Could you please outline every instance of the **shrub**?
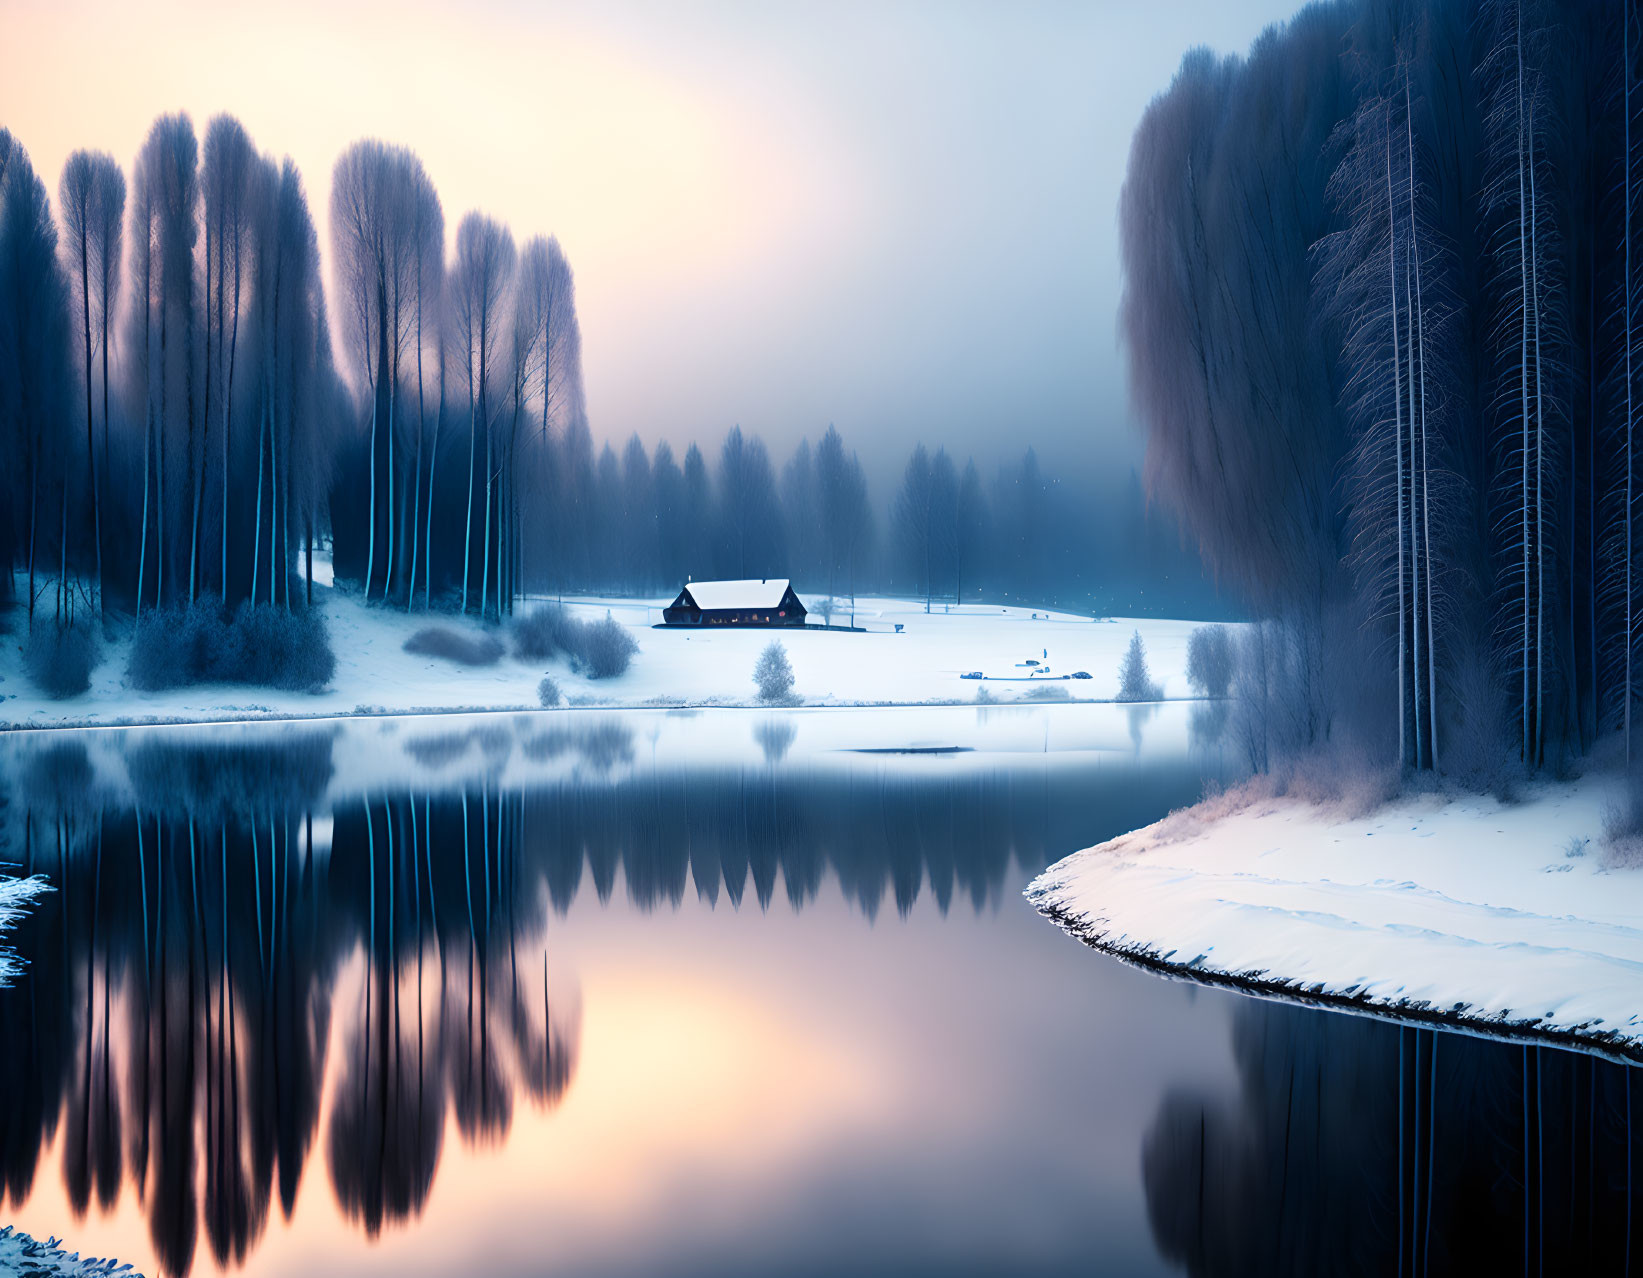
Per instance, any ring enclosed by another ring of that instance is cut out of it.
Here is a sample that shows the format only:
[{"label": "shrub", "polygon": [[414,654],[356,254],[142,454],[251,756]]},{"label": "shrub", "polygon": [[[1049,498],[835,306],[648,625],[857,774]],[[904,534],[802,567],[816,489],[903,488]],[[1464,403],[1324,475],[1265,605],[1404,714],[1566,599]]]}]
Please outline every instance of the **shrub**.
[{"label": "shrub", "polygon": [[80,695],[90,687],[90,673],[96,664],[98,653],[96,636],[87,624],[60,626],[54,623],[43,623],[31,629],[24,650],[25,666],[30,678],[42,692],[55,700]]},{"label": "shrub", "polygon": [[608,614],[598,622],[583,623],[576,627],[571,652],[573,665],[590,679],[602,679],[621,675],[627,670],[632,658],[638,651],[638,645],[628,630]]},{"label": "shrub", "polygon": [[433,657],[470,667],[492,666],[499,661],[504,651],[502,642],[490,634],[469,634],[449,627],[431,626],[419,630],[403,643],[403,650],[408,653]]},{"label": "shrub", "polygon": [[1032,686],[1026,695],[1026,699],[1040,702],[1057,701],[1071,701],[1071,695],[1065,687],[1057,684],[1040,683]]},{"label": "shrub", "polygon": [[1190,683],[1203,697],[1225,698],[1229,693],[1233,675],[1233,651],[1230,636],[1224,626],[1202,626],[1194,629],[1189,637],[1187,676]]},{"label": "shrub", "polygon": [[794,675],[784,647],[780,642],[772,641],[762,652],[755,666],[752,678],[758,688],[759,699],[769,702],[782,702],[790,697],[794,682]]},{"label": "shrub", "polygon": [[575,645],[580,624],[559,604],[547,604],[514,621],[510,630],[514,656],[523,661],[545,661],[563,652],[570,652]]},{"label": "shrub", "polygon": [[244,603],[236,610],[224,650],[231,663],[222,673],[226,680],[288,690],[317,692],[329,683],[335,671],[335,659],[321,615],[313,611],[295,612],[279,606]]},{"label": "shrub", "polygon": [[558,707],[562,701],[561,691],[556,682],[550,677],[545,676],[540,682],[537,690],[540,703],[544,708]]},{"label": "shrub", "polygon": [[230,618],[217,603],[202,602],[145,613],[136,629],[127,666],[128,681],[141,690],[156,691],[202,683],[243,683],[288,690],[317,692],[332,680],[336,661],[322,617],[313,611],[294,612],[275,605],[242,603]]},{"label": "shrub", "polygon": [[172,610],[152,610],[143,614],[137,623],[127,664],[127,679],[135,688],[145,691],[157,691],[184,686],[193,681],[193,646],[189,623],[194,609],[183,608]]},{"label": "shrub", "polygon": [[1161,688],[1151,680],[1146,661],[1144,644],[1137,629],[1133,636],[1120,668],[1120,687],[1116,700],[1123,702],[1155,701],[1161,698]]}]

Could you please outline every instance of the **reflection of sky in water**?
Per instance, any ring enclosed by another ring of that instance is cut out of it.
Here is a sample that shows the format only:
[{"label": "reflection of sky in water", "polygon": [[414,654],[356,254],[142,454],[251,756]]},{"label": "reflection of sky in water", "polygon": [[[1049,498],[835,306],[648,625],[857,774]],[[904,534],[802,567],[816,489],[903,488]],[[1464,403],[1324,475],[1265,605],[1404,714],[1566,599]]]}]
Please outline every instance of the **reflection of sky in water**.
[{"label": "reflection of sky in water", "polygon": [[[724,1274],[1169,1272],[1157,1249],[1214,1273],[1309,1272],[1277,1238],[1305,1239],[1312,1273],[1340,1268],[1329,1240],[1397,1238],[1385,1128],[1397,1129],[1400,1032],[1365,1021],[1250,1002],[1141,974],[1083,950],[1031,912],[1018,891],[1048,859],[1158,816],[1194,794],[1206,751],[1188,752],[1185,707],[950,712],[904,719],[900,741],[870,716],[551,715],[7,740],[6,851],[57,884],[16,937],[33,964],[21,986],[0,994],[0,1040],[33,1048],[0,1056],[0,1152],[9,1222],[156,1271],[156,1253],[201,1272],[240,1265],[251,1274]],[[1517,1048],[1472,1043],[1453,1050],[1424,1093],[1483,1155],[1463,1187],[1510,1175],[1518,1100]],[[1622,1072],[1546,1052],[1548,1114],[1591,1103],[1594,1127],[1612,1135]],[[1465,1201],[1441,1181],[1433,1201],[1439,1255]],[[1320,1228],[1351,1200],[1373,1204],[1358,1232]],[[894,743],[968,750],[915,757],[854,753]],[[1451,1100],[1471,1077],[1492,1080],[1488,1106]],[[693,756],[688,728],[715,725]],[[1608,1175],[1613,1148],[1586,1150]]]}]

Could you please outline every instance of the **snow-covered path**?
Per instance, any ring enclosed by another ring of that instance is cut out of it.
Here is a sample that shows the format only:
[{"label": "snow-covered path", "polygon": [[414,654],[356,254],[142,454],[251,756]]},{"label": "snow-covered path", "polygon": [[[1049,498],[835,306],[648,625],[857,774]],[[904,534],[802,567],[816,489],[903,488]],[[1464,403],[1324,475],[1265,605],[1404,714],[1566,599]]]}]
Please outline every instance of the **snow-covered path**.
[{"label": "snow-covered path", "polygon": [[1028,890],[1029,900],[1075,935],[1106,951],[1199,978],[1236,981],[1254,989],[1337,1002],[1411,1018],[1439,1017],[1480,1030],[1525,1032],[1584,1042],[1643,1062],[1643,868],[1621,868],[1602,848],[1603,828],[1618,782],[1590,776],[1572,784],[1540,784],[1510,806],[1485,797],[1403,799],[1358,818],[1291,799],[1259,799],[1224,815],[1192,809],[1052,865]]}]

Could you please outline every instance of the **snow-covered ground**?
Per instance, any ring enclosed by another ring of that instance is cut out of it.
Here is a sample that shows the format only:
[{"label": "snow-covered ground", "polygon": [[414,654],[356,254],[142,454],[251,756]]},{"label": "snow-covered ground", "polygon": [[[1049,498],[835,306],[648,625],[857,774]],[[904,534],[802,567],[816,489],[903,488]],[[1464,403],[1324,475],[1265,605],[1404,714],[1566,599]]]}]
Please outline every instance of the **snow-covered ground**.
[{"label": "snow-covered ground", "polygon": [[56,1238],[43,1243],[8,1226],[0,1227],[0,1274],[37,1276],[41,1278],[88,1278],[92,1275],[124,1274],[129,1278],[141,1278],[130,1266],[111,1259],[83,1259],[76,1254],[63,1251]]},{"label": "snow-covered ground", "polygon": [[1052,865],[1026,892],[1031,901],[1075,935],[1108,952],[1201,979],[1231,980],[1256,990],[1338,1003],[1411,1019],[1439,1017],[1479,1031],[1548,1035],[1643,1061],[1643,869],[1625,868],[1603,842],[1607,815],[1620,798],[1618,780],[1591,775],[1573,783],[1537,785],[1514,804],[1477,796],[1404,798],[1360,816],[1290,798],[1262,798],[1255,784]]},{"label": "snow-covered ground", "polygon": [[5,936],[32,899],[47,886],[43,880],[36,878],[25,879],[9,877],[0,871],[0,988],[8,985],[18,969],[17,956],[4,944]]},{"label": "snow-covered ground", "polygon": [[[567,599],[571,611],[588,619],[610,614],[630,629],[640,649],[626,675],[594,682],[572,673],[565,661],[521,662],[507,654],[494,666],[473,669],[402,651],[405,640],[428,623],[480,629],[472,622],[359,603],[358,596],[320,584],[315,593],[329,627],[338,667],[329,688],[315,695],[218,684],[149,694],[126,686],[127,639],[106,644],[87,693],[58,702],[39,694],[22,668],[20,624],[0,642],[0,727],[38,727],[395,712],[536,708],[538,682],[550,673],[570,703],[610,705],[748,705],[756,699],[751,673],[760,651],[775,638],[785,644],[796,677],[795,694],[808,705],[921,704],[975,700],[982,689],[996,701],[1028,700],[1043,684],[1078,699],[1110,699],[1116,692],[1119,665],[1133,630],[1143,635],[1152,675],[1171,699],[1191,695],[1185,673],[1187,637],[1198,622],[1106,619],[986,605],[942,606],[927,616],[920,601],[863,597],[857,603],[856,622],[866,633],[827,630],[653,629],[669,599]],[[1087,671],[1090,680],[1032,677],[1028,659],[1047,664],[1052,676]],[[974,670],[988,676],[984,682],[959,677]]]}]

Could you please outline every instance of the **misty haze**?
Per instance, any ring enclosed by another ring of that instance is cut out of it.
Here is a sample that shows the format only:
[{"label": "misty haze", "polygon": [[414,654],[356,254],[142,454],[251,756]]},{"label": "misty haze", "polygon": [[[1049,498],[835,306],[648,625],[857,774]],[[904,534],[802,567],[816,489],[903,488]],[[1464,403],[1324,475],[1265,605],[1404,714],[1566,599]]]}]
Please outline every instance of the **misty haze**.
[{"label": "misty haze", "polygon": [[1643,1275],[1643,1191],[1633,1117],[1643,1052],[1643,406],[1643,0],[1121,0],[384,4],[0,1],[0,830],[0,1275],[633,1275]]}]

